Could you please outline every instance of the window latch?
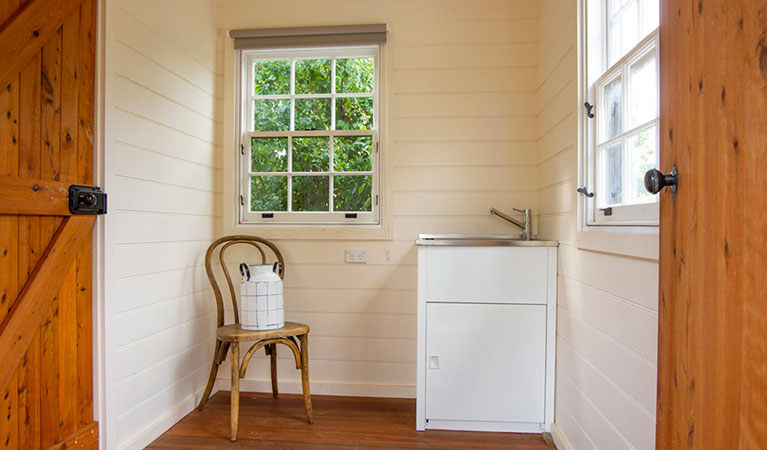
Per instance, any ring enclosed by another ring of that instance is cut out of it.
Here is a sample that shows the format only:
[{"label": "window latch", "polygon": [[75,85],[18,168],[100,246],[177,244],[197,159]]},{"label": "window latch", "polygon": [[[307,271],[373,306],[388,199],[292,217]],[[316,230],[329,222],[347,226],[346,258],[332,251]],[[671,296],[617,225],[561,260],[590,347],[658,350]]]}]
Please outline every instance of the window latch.
[{"label": "window latch", "polygon": [[240,144],[241,150],[241,155],[242,155],[246,154],[244,152],[244,144]]},{"label": "window latch", "polygon": [[613,211],[611,206],[607,208],[600,208],[600,212],[601,210],[605,216],[612,216]]},{"label": "window latch", "polygon": [[589,192],[586,186],[584,186],[577,189],[577,192],[589,198],[593,198],[594,197],[594,193],[593,192]]},{"label": "window latch", "polygon": [[244,206],[244,197],[241,193],[240,195],[240,202],[241,206]]},{"label": "window latch", "polygon": [[593,112],[594,106],[588,102],[584,103],[584,105],[586,109],[587,115],[588,118],[592,118],[592,120],[595,116]]}]

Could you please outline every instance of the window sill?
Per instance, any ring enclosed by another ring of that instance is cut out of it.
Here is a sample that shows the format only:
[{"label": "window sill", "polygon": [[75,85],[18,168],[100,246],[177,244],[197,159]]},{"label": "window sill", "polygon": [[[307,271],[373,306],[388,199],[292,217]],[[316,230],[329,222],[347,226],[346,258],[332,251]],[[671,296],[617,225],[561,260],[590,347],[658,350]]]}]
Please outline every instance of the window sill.
[{"label": "window sill", "polygon": [[292,225],[286,224],[282,225],[270,224],[237,224],[224,231],[226,235],[238,234],[255,235],[267,239],[310,240],[385,240],[387,236],[384,227],[380,225]]},{"label": "window sill", "polygon": [[596,227],[592,226],[576,233],[576,246],[581,249],[614,254],[657,261],[659,260],[659,236],[657,227]]}]

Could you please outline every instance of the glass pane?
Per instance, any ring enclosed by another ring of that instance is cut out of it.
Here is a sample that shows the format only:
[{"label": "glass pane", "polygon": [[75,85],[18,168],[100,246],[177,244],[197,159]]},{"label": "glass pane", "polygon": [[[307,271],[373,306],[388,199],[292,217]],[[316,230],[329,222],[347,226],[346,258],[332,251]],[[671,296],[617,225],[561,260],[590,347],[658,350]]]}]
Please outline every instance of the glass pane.
[{"label": "glass pane", "polygon": [[360,137],[334,137],[334,167],[336,171],[372,171],[372,136],[362,136]]},{"label": "glass pane", "polygon": [[340,211],[363,212],[372,210],[372,176],[334,176],[334,211]]},{"label": "glass pane", "polygon": [[257,61],[254,66],[254,95],[284,95],[290,93],[290,61]]},{"label": "glass pane", "polygon": [[659,0],[642,0],[642,17],[643,21],[642,28],[642,35],[647,36],[652,31],[659,26]]},{"label": "glass pane", "polygon": [[604,118],[602,128],[603,126],[601,142],[611,139],[622,133],[622,82],[621,77],[618,77],[603,88],[603,104]]},{"label": "glass pane", "polygon": [[632,1],[631,4],[626,7],[616,16],[610,20],[610,27],[608,39],[609,55],[608,67],[612,65],[625,55],[638,43],[640,39],[638,31],[638,14],[636,1]]},{"label": "glass pane", "polygon": [[336,130],[365,130],[373,128],[373,97],[357,97],[355,98],[336,98]]},{"label": "glass pane", "polygon": [[287,138],[251,138],[251,172],[283,172],[287,171],[287,154],[288,142]]},{"label": "glass pane", "polygon": [[295,94],[301,94],[330,93],[331,83],[331,59],[315,59],[313,60],[296,60],[295,65]]},{"label": "glass pane", "polygon": [[251,211],[287,211],[287,177],[281,176],[256,176],[251,178],[251,182],[250,205]]},{"label": "glass pane", "polygon": [[292,211],[329,211],[329,177],[325,176],[294,176],[292,183]]},{"label": "glass pane", "polygon": [[654,119],[658,116],[657,105],[658,92],[657,79],[657,71],[655,51],[653,50],[630,67],[630,85],[629,94],[630,126],[635,127]]},{"label": "glass pane", "polygon": [[349,58],[345,59],[336,59],[336,92],[341,93],[372,93],[374,88],[374,62],[373,58]]},{"label": "glass pane", "polygon": [[617,144],[601,150],[599,175],[601,183],[600,184],[601,188],[599,197],[601,207],[620,204],[622,203],[622,151],[621,144]]},{"label": "glass pane", "polygon": [[645,172],[653,168],[657,167],[657,135],[656,128],[653,127],[628,138],[628,145],[631,181],[631,203],[648,203],[655,202],[658,197],[647,192],[644,186],[644,178]]},{"label": "glass pane", "polygon": [[286,131],[290,129],[290,100],[274,99],[265,99],[261,100],[255,100],[254,105],[254,131]]},{"label": "glass pane", "polygon": [[295,99],[295,130],[329,130],[331,121],[330,98],[314,98],[310,99]]},{"label": "glass pane", "polygon": [[293,150],[292,155],[293,171],[303,172],[329,171],[329,138],[325,137],[319,137],[297,138],[293,138]]}]

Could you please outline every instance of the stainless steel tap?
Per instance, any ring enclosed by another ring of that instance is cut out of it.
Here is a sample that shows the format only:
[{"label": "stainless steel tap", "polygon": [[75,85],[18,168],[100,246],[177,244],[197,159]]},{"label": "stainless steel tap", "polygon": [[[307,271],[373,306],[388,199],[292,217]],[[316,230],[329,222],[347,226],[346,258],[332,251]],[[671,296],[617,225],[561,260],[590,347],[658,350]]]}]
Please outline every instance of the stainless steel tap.
[{"label": "stainless steel tap", "polygon": [[524,209],[524,210],[513,208],[514,211],[518,212],[523,214],[523,219],[521,222],[494,208],[491,208],[489,212],[491,215],[495,215],[515,225],[523,230],[523,240],[532,240],[531,223],[531,209]]}]

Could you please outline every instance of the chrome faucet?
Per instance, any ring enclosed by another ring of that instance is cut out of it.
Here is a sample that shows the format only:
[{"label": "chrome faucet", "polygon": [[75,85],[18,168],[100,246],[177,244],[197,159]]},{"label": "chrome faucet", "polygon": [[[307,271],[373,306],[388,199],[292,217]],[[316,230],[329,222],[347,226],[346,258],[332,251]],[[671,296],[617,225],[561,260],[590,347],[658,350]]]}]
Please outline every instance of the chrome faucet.
[{"label": "chrome faucet", "polygon": [[489,211],[491,215],[495,215],[515,225],[523,230],[523,240],[532,240],[531,223],[531,209],[526,209],[522,210],[514,208],[513,209],[518,212],[523,214],[523,219],[521,222],[494,208],[491,208]]}]

